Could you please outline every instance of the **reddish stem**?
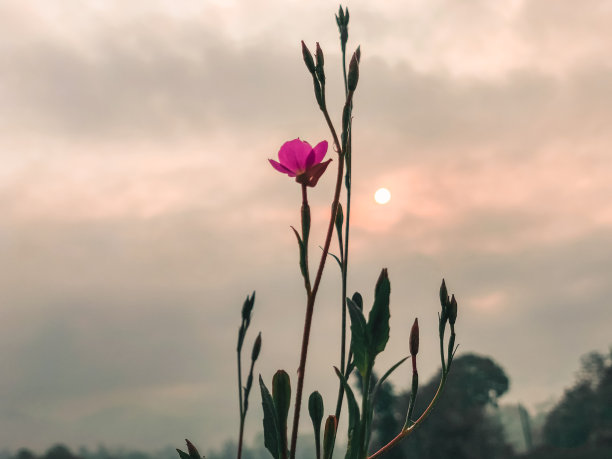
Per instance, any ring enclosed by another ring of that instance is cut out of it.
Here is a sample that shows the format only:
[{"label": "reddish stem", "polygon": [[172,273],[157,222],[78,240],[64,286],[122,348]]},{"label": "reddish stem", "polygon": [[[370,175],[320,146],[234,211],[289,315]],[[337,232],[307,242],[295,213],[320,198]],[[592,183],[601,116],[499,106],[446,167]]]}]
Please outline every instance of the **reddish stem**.
[{"label": "reddish stem", "polygon": [[[296,395],[291,439],[290,458],[295,459],[298,429],[302,397],[305,370],[314,305],[316,296],[331,243],[342,185],[342,181],[344,169],[344,154],[341,149],[337,135],[327,111],[328,110],[322,110],[333,137],[336,149],[339,155],[338,162],[338,170],[334,195],[331,212],[331,216],[320,262],[312,289],[308,297],[299,365],[298,370],[298,382],[296,390]],[[351,91],[348,96],[353,96]]]}]

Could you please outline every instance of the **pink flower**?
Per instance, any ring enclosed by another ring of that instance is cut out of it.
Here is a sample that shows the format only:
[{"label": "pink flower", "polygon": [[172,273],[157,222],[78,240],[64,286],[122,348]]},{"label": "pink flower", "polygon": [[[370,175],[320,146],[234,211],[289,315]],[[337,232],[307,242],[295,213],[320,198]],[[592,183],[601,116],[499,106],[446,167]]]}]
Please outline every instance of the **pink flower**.
[{"label": "pink flower", "polygon": [[296,177],[296,182],[307,186],[314,187],[326,169],[331,159],[321,162],[327,152],[328,144],[326,140],[319,143],[313,148],[309,143],[298,138],[284,143],[280,149],[278,154],[279,162],[269,159],[270,164],[278,171],[286,174],[290,177]]}]

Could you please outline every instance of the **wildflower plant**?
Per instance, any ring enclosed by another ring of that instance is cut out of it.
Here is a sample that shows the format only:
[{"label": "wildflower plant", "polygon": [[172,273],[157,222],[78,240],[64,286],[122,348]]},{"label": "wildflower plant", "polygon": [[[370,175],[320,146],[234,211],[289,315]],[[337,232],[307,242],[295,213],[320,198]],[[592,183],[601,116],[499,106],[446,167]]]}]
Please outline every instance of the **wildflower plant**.
[{"label": "wildflower plant", "polygon": [[[332,256],[340,268],[342,299],[340,306],[341,319],[339,364],[334,368],[339,388],[334,410],[326,415],[323,398],[317,390],[308,397],[307,407],[313,428],[316,459],[331,459],[334,454],[336,436],[345,396],[348,414],[346,459],[372,459],[381,456],[411,434],[430,414],[444,389],[456,350],[455,339],[455,323],[457,316],[457,302],[454,295],[449,296],[445,281],[441,283],[438,333],[442,371],[438,389],[428,406],[418,417],[413,414],[419,385],[417,363],[420,342],[418,319],[412,325],[408,345],[410,355],[399,360],[376,381],[373,374],[376,358],[385,350],[390,334],[390,299],[391,287],[387,269],[382,269],[374,288],[374,303],[365,317],[363,296],[358,291],[347,297],[352,177],[352,121],[353,101],[359,78],[360,47],[353,53],[347,69],[346,48],[348,37],[349,11],[340,7],[336,19],[340,37],[345,95],[339,137],[328,112],[326,101],[326,81],[323,52],[318,42],[313,56],[305,43],[301,43],[303,59],[312,79],[315,99],[329,128],[336,157],[336,179],[329,221],[318,266],[312,279],[308,255],[311,218],[308,200],[308,188],[314,188],[333,159],[323,160],[327,154],[328,142],[324,140],[313,146],[298,138],[285,142],[278,151],[278,160],[268,159],[274,169],[292,178],[302,187],[301,231],[292,228],[298,243],[300,269],[306,293],[305,317],[293,408],[293,418],[289,418],[292,396],[290,376],[283,370],[277,370],[271,381],[271,392],[261,374],[258,379],[263,411],[264,444],[274,459],[295,459],[309,341],[316,297],[327,259]],[[376,396],[381,386],[393,372],[409,358],[412,365],[412,385],[405,423],[394,439],[377,451],[371,453],[369,449]],[[254,369],[262,344],[261,332],[255,339],[251,354],[250,369],[245,383],[242,378],[242,349],[251,319],[255,298],[254,293],[244,301],[238,335],[237,356],[239,410],[238,459],[242,453],[244,423],[248,408]],[[187,439],[187,452],[177,450],[181,459],[201,459],[197,449]],[[348,381],[354,372],[360,380],[362,389],[360,402]],[[338,244],[338,255],[329,253],[334,233]],[[350,321],[350,345],[347,346],[348,317]],[[344,207],[340,201],[343,185],[345,192]],[[447,327],[450,331],[449,339],[445,340]]]}]

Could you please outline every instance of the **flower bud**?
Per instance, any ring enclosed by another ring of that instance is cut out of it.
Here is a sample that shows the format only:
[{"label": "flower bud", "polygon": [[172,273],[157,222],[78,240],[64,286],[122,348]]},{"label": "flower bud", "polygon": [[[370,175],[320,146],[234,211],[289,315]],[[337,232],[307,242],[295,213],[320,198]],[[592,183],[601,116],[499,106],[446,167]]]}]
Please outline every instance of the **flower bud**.
[{"label": "flower bud", "polygon": [[355,52],[357,58],[357,62],[360,63],[360,58],[361,54],[360,50],[360,46],[359,45]]},{"label": "flower bud", "polygon": [[337,419],[334,415],[330,415],[326,420],[324,429],[323,450],[323,458],[327,459],[332,457],[337,429]]},{"label": "flower bud", "polygon": [[309,72],[314,75],[315,71],[315,66],[313,58],[311,53],[305,44],[303,40],[301,43],[302,44],[302,48],[303,58],[307,68],[308,68]]},{"label": "flower bud", "polygon": [[355,91],[358,82],[359,76],[359,72],[357,55],[358,54],[354,53],[349,65],[349,69],[347,81],[348,91]]},{"label": "flower bud", "polygon": [[261,335],[261,331],[257,337],[253,346],[251,359],[253,362],[256,361],[260,353],[262,341]]},{"label": "flower bud", "polygon": [[242,310],[242,319],[247,322],[250,322],[251,314],[254,304],[255,296],[255,292],[253,292],[253,294],[249,297],[248,295],[243,305]]},{"label": "flower bud", "polygon": [[451,299],[450,302],[448,310],[448,318],[450,325],[454,325],[456,320],[457,314],[457,302],[453,294]]},{"label": "flower bud", "polygon": [[316,65],[315,67],[316,75],[322,85],[325,85],[324,62],[324,58],[322,50],[318,42],[316,44],[316,50],[315,54],[316,60]]},{"label": "flower bud", "polygon": [[445,281],[443,278],[442,282],[439,295],[440,295],[440,301],[442,308],[443,311],[445,311],[447,305],[448,297],[447,287],[446,286]]},{"label": "flower bud", "polygon": [[411,329],[409,340],[409,348],[411,356],[415,356],[418,354],[419,346],[419,333],[418,318],[416,318]]},{"label": "flower bud", "polygon": [[192,443],[187,439],[185,439],[190,457],[194,459],[200,459],[201,457],[198,451]]}]

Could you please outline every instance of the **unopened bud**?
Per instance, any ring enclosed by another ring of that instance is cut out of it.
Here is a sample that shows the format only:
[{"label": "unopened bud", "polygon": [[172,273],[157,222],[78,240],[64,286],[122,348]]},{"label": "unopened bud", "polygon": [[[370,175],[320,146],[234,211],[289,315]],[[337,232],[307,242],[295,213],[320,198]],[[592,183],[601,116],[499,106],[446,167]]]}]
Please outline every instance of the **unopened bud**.
[{"label": "unopened bud", "polygon": [[457,302],[453,294],[451,299],[450,302],[448,310],[448,315],[449,323],[454,326],[457,316]]},{"label": "unopened bud", "polygon": [[261,331],[257,337],[254,344],[252,351],[252,355],[251,359],[253,362],[256,361],[260,353],[262,341],[261,335]]},{"label": "unopened bud", "polygon": [[196,459],[200,459],[201,457],[198,451],[192,443],[187,439],[185,439],[187,446],[188,452],[191,458]]},{"label": "unopened bud", "polygon": [[349,69],[347,81],[348,91],[355,91],[359,78],[359,74],[358,61],[356,53],[354,53],[349,65]]},{"label": "unopened bud", "polygon": [[344,216],[343,215],[343,210],[342,206],[339,202],[338,204],[338,208],[337,209],[335,221],[335,225],[338,231],[340,231],[342,227],[343,223]]},{"label": "unopened bud", "polygon": [[251,314],[254,304],[255,296],[255,292],[253,292],[253,294],[249,297],[248,295],[243,305],[242,310],[242,319],[247,322],[251,321],[250,320]]},{"label": "unopened bud", "polygon": [[361,52],[360,51],[360,47],[359,45],[355,52],[357,59],[358,64],[360,61]]},{"label": "unopened bud", "polygon": [[315,70],[315,66],[314,61],[312,58],[312,54],[310,54],[310,51],[304,42],[304,40],[302,40],[302,55],[304,58],[304,62],[308,71],[314,75]]},{"label": "unopened bud", "polygon": [[447,305],[448,297],[447,287],[446,286],[445,281],[443,278],[442,283],[440,289],[440,294],[439,292],[441,306],[443,311],[445,311]]},{"label": "unopened bud", "polygon": [[344,12],[341,5],[340,4],[339,9],[338,15],[337,17],[339,21],[339,25],[343,25],[344,23],[345,18],[344,17]]},{"label": "unopened bud", "polygon": [[411,329],[409,340],[409,348],[411,356],[415,356],[418,354],[419,346],[419,333],[418,318],[416,318]]},{"label": "unopened bud", "polygon": [[337,419],[334,415],[330,415],[326,420],[324,429],[323,448],[323,458],[331,458],[335,441],[337,428]]},{"label": "unopened bud", "polygon": [[316,42],[316,50],[315,54],[316,60],[316,66],[318,66],[323,67],[324,63],[324,58],[322,50],[319,44],[319,42]]},{"label": "unopened bud", "polygon": [[317,41],[316,46],[316,50],[315,54],[316,60],[316,65],[315,69],[316,71],[316,75],[322,85],[325,85],[324,62],[324,58],[322,50]]}]

